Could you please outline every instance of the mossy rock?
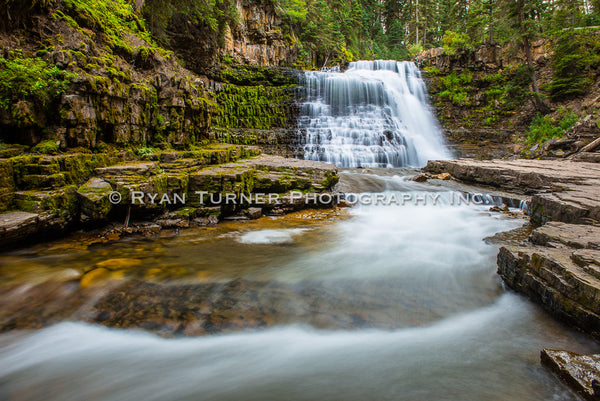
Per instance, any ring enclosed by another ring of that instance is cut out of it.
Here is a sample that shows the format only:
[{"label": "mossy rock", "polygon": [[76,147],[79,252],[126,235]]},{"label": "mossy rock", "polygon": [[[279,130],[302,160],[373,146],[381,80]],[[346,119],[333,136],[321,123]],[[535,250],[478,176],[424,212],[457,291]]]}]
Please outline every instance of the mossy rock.
[{"label": "mossy rock", "polygon": [[49,155],[55,155],[59,153],[59,145],[60,141],[54,140],[47,140],[42,142],[41,142],[34,146],[31,151],[34,153]]},{"label": "mossy rock", "polygon": [[100,220],[106,218],[112,209],[113,204],[111,202],[109,196],[113,190],[110,184],[102,179],[97,178],[93,178],[77,189],[77,194],[81,202],[81,211],[90,218]]}]

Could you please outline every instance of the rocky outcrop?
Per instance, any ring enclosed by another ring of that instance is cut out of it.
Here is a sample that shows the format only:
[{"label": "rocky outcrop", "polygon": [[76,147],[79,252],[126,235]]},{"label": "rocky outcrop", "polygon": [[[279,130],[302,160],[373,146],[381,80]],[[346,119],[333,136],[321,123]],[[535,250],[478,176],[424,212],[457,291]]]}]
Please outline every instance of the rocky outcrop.
[{"label": "rocky outcrop", "polygon": [[591,401],[596,401],[600,400],[600,355],[581,355],[566,351],[545,349],[541,351],[541,362],[585,399]]},{"label": "rocky outcrop", "polygon": [[[524,63],[526,59],[524,52],[521,50],[516,54],[510,51],[510,45],[506,45],[502,46],[498,44],[484,43],[472,51],[466,50],[460,50],[453,54],[447,54],[442,47],[427,50],[419,54],[415,57],[415,61],[424,65],[429,66],[448,71],[466,69],[474,71],[489,71],[496,72],[501,69],[513,65]],[[532,59],[539,64],[543,64],[547,62],[551,55],[549,43],[549,39],[540,39],[532,43],[531,49],[532,55]]]},{"label": "rocky outcrop", "polygon": [[233,57],[236,62],[260,65],[281,66],[292,66],[298,57],[297,51],[292,44],[297,39],[292,36],[284,37],[281,17],[276,13],[274,3],[245,0],[235,0],[235,6],[240,17],[240,24],[225,34],[225,41],[224,52]]},{"label": "rocky outcrop", "polygon": [[[215,224],[221,219],[233,216],[240,218],[257,218],[265,214],[280,214],[310,207],[334,206],[335,200],[332,196],[316,196],[328,193],[338,180],[336,167],[328,164],[274,156],[257,156],[260,152],[257,148],[231,145],[214,145],[200,150],[182,151],[169,151],[150,155],[146,161],[127,160],[117,164],[108,164],[109,156],[100,167],[93,163],[95,155],[77,156],[88,163],[81,169],[61,170],[60,161],[71,160],[65,156],[43,156],[47,166],[56,163],[55,174],[68,174],[68,185],[51,189],[35,188],[7,193],[9,201],[4,208],[19,211],[2,214],[0,248],[50,233],[62,233],[79,224],[95,222],[105,224],[111,221],[127,221],[114,234],[152,233],[162,228],[182,228]],[[141,220],[153,220],[151,224],[137,224]],[[13,190],[24,184],[17,180],[18,184],[13,184]],[[300,191],[301,197],[293,195],[289,191]],[[227,202],[226,194],[230,194],[235,197]],[[17,164],[16,172],[25,169]]]},{"label": "rocky outcrop", "polygon": [[600,228],[595,226],[566,224],[557,222],[551,222],[533,231],[528,241],[519,246],[502,247],[498,255],[498,273],[509,287],[526,295],[543,306],[547,310],[559,319],[567,322],[589,333],[596,338],[600,338]]},{"label": "rocky outcrop", "polygon": [[504,160],[482,161],[466,159],[446,161],[430,161],[424,171],[437,174],[447,172],[455,178],[468,183],[491,186],[509,191],[533,195],[529,209],[532,221],[537,224],[542,224],[551,220],[580,224],[600,222],[600,165],[595,163],[589,163],[570,161],[516,160]]},{"label": "rocky outcrop", "polygon": [[[35,145],[42,141],[51,140],[61,149],[80,147],[102,149],[109,143],[118,147],[147,146],[185,148],[214,137],[212,128],[223,130],[249,128],[263,130],[288,129],[295,123],[294,86],[298,81],[293,72],[264,67],[293,63],[293,50],[279,28],[281,21],[271,4],[248,1],[237,1],[236,6],[241,18],[235,29],[226,31],[224,48],[220,43],[217,32],[201,23],[194,25],[187,16],[176,14],[170,22],[169,36],[173,53],[157,45],[147,31],[139,14],[135,14],[126,2],[117,2],[122,8],[113,19],[104,19],[102,3],[93,3],[84,11],[78,2],[55,2],[14,35],[0,32],[0,57],[23,60],[38,57],[51,68],[66,72],[70,83],[64,92],[43,106],[28,98],[19,99],[7,109],[0,106],[0,138],[3,142]],[[23,41],[18,38],[39,37],[39,41]],[[235,62],[255,64],[252,66],[234,66]],[[220,59],[230,51],[226,64]],[[179,59],[185,59],[185,69]]]},{"label": "rocky outcrop", "polygon": [[532,194],[528,210],[532,223],[537,226],[526,242],[501,248],[498,257],[498,273],[509,287],[528,296],[558,318],[584,330],[600,339],[600,227],[600,164],[565,160],[559,161],[531,160],[504,160],[482,161],[460,159],[447,161],[430,161],[425,169],[429,173],[450,173],[454,178],[468,183],[489,186],[512,192]]}]

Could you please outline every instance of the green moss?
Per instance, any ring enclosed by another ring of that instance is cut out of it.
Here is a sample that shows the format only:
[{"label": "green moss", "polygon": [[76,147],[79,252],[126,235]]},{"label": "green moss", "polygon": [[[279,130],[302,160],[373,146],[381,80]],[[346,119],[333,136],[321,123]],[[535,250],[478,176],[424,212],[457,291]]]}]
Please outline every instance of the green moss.
[{"label": "green moss", "polygon": [[175,215],[185,217],[192,217],[196,215],[197,209],[192,207],[183,207],[185,208],[178,209],[175,213]]},{"label": "green moss", "polygon": [[326,188],[331,188],[339,182],[339,177],[336,173],[332,172],[326,172],[326,177],[321,183],[322,186]]},{"label": "green moss", "polygon": [[284,88],[259,86],[239,86],[224,84],[222,90],[216,94],[216,98],[219,105],[219,113],[214,120],[214,126],[224,128],[271,129],[277,127],[290,127],[293,112],[294,96],[293,88],[283,87]]},{"label": "green moss", "polygon": [[47,140],[37,144],[37,145],[32,148],[32,152],[41,154],[52,155],[58,154],[59,150],[58,140]]},{"label": "green moss", "polygon": [[64,71],[55,66],[51,66],[41,58],[33,58],[23,57],[21,50],[9,51],[8,58],[0,58],[0,107],[9,110],[14,103],[24,100],[31,101],[36,110],[45,110],[59,98],[76,75]]}]

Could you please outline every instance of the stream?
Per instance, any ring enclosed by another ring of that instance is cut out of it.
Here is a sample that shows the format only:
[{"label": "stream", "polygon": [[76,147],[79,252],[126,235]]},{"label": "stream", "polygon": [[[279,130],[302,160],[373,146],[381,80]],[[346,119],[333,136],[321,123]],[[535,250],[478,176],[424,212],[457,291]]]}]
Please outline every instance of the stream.
[{"label": "stream", "polygon": [[[408,181],[403,170],[343,171],[341,185],[365,193],[440,195],[439,204],[358,205],[335,217],[318,211],[284,217],[264,217],[255,221],[223,223],[214,228],[188,230],[177,236],[151,239],[126,239],[107,244],[85,246],[71,238],[2,255],[0,273],[17,281],[16,268],[28,265],[37,272],[62,269],[84,270],[106,258],[137,257],[143,262],[126,270],[125,277],[163,282],[223,282],[244,279],[280,292],[248,302],[243,289],[228,296],[249,303],[243,313],[252,314],[253,308],[273,307],[279,317],[261,329],[247,328],[211,336],[163,338],[145,330],[123,330],[82,322],[75,318],[42,329],[10,331],[0,336],[0,399],[5,400],[323,400],[541,400],[576,400],[576,396],[539,365],[539,351],[545,347],[587,352],[595,348],[591,341],[558,323],[521,296],[504,290],[494,270],[498,243],[484,238],[521,226],[525,220],[487,211],[490,206],[450,205],[448,189]],[[305,305],[324,293],[330,297],[309,306]],[[294,287],[293,297],[281,288]]]}]

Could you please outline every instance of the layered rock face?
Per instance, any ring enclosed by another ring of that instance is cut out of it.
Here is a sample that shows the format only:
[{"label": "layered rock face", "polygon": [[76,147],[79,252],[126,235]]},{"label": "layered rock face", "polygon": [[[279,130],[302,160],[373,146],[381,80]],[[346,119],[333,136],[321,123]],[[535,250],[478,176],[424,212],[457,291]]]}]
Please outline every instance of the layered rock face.
[{"label": "layered rock face", "polygon": [[535,160],[503,160],[481,161],[466,159],[461,159],[450,161],[430,161],[424,170],[437,174],[447,172],[454,177],[465,182],[496,187],[505,190],[533,195],[529,206],[532,222],[542,224],[550,220],[579,224],[594,223],[600,222],[600,165],[596,163],[577,162],[569,160],[557,161]]},{"label": "layered rock face", "polygon": [[600,228],[595,226],[567,224],[558,222],[551,222],[533,231],[528,241],[519,246],[502,247],[498,255],[498,272],[509,287],[526,295],[557,317],[586,331],[596,338],[600,338]]},{"label": "layered rock face", "polygon": [[[0,51],[6,59],[28,59],[36,56],[51,68],[57,67],[71,75],[71,83],[63,94],[48,104],[37,104],[33,99],[24,99],[6,109],[0,107],[0,138],[6,143],[33,145],[45,139],[55,140],[61,149],[77,147],[94,148],[103,143],[125,146],[154,143],[184,146],[207,137],[212,117],[217,111],[217,105],[211,99],[210,82],[206,77],[195,76],[179,64],[173,54],[155,45],[131,9],[128,15],[122,16],[124,26],[131,27],[131,18],[138,23],[137,28],[122,32],[118,31],[119,27],[104,22],[101,7],[86,14],[71,3],[58,3],[57,8],[35,16],[18,34],[0,33]],[[23,41],[20,36],[38,40]],[[22,113],[10,111],[18,107]]]},{"label": "layered rock face", "polygon": [[[533,224],[537,226],[526,240],[516,245],[502,246],[497,257],[498,273],[508,287],[525,295],[559,319],[586,332],[595,338],[600,340],[600,164],[580,162],[576,160],[595,160],[596,152],[581,152],[569,160],[558,161],[530,160],[504,160],[482,161],[460,159],[451,161],[431,161],[424,170],[433,173],[449,173],[455,178],[465,182],[499,188],[509,191],[532,195],[528,210]],[[578,355],[567,351],[543,350],[541,354],[542,363],[554,372],[585,399],[600,400],[600,372],[597,355]],[[593,145],[586,150],[594,149]]]},{"label": "layered rock face", "polygon": [[[332,207],[335,202],[331,196],[320,198],[318,194],[329,193],[338,180],[336,167],[328,164],[273,156],[259,156],[258,148],[234,145],[213,145],[200,150],[163,152],[151,155],[145,161],[129,160],[122,154],[99,157],[94,155],[44,156],[18,157],[4,163],[21,179],[5,190],[0,199],[0,211],[19,210],[1,214],[0,223],[0,249],[31,239],[41,239],[66,232],[82,223],[107,223],[126,219],[126,223],[118,228],[116,234],[156,232],[162,228],[182,228],[215,224],[223,218],[234,215],[240,218],[257,218],[265,214],[277,215],[310,207]],[[17,164],[24,161],[31,163],[44,161],[46,170],[55,172],[52,176],[23,174],[38,164]],[[312,195],[313,202],[306,202],[306,197],[292,197],[293,190]],[[235,196],[231,202],[226,201],[227,193]],[[135,223],[149,220],[153,222],[140,225]],[[46,183],[41,189],[40,179]]]},{"label": "layered rock face", "polygon": [[281,19],[276,13],[272,3],[259,3],[247,0],[237,0],[235,3],[241,22],[236,29],[226,32],[224,52],[233,57],[236,62],[253,64],[265,66],[292,66],[297,57],[297,52],[291,45],[293,38],[284,38]]},{"label": "layered rock face", "polygon": [[[62,94],[47,104],[38,104],[32,99],[22,99],[6,108],[0,108],[0,139],[7,143],[18,143],[30,146],[49,139],[58,143],[60,149],[82,147],[101,150],[102,144],[113,144],[118,147],[138,146],[176,147],[181,148],[210,139],[227,140],[222,131],[213,136],[214,128],[288,129],[294,125],[294,86],[298,82],[293,73],[264,66],[291,65],[294,59],[293,52],[279,29],[281,22],[272,5],[245,1],[235,3],[241,19],[233,30],[225,32],[225,43],[220,43],[217,31],[201,24],[192,24],[186,16],[175,14],[169,23],[169,42],[173,52],[157,46],[139,17],[127,3],[116,1],[110,5],[123,7],[123,14],[115,21],[103,19],[102,4],[93,3],[87,11],[77,2],[59,2],[35,16],[14,34],[0,31],[0,55],[6,58],[31,59],[38,56],[50,68],[55,66],[69,74],[71,82]],[[251,65],[231,67],[237,62]],[[136,7],[143,7],[143,2],[137,2]],[[268,144],[275,140],[272,134]],[[33,39],[25,41],[20,37]]]}]

